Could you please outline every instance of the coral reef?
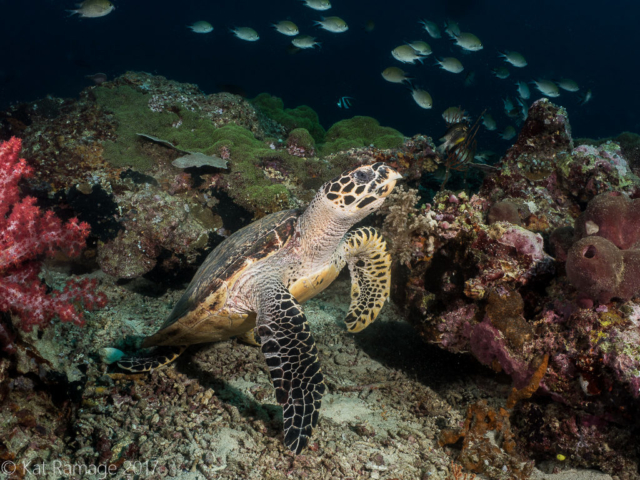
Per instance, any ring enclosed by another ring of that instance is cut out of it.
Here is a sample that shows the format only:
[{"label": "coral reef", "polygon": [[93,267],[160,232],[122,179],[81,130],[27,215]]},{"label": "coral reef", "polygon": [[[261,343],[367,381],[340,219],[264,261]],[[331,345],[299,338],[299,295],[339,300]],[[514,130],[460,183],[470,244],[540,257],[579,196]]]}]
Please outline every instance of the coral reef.
[{"label": "coral reef", "polygon": [[[104,271],[119,278],[132,279],[159,269],[164,272],[197,265],[197,259],[211,249],[226,233],[264,215],[284,209],[304,207],[324,180],[356,165],[388,160],[411,178],[419,178],[422,168],[432,169],[437,159],[428,137],[417,137],[405,143],[400,132],[379,125],[374,119],[362,117],[339,122],[331,132],[330,140],[362,147],[319,158],[318,150],[326,135],[314,111],[304,106],[285,110],[280,99],[263,93],[251,102],[227,93],[205,95],[195,85],[179,83],[144,73],[128,72],[122,76],[84,90],[77,101],[51,98],[14,108],[3,116],[16,120],[5,124],[12,128],[20,118],[25,142],[24,155],[37,172],[29,184],[30,193],[46,202],[71,206],[82,220],[89,222],[100,241],[97,246],[97,258]],[[176,149],[218,157],[227,163],[227,169],[204,166],[180,169],[173,164],[182,153]],[[94,198],[96,208],[87,208]],[[163,139],[155,143],[147,138]]]},{"label": "coral reef", "polygon": [[625,301],[640,293],[640,249],[621,250],[611,242],[604,238],[596,236],[590,236],[575,242],[567,254],[566,267],[567,275],[571,283],[586,297],[601,303],[608,303],[614,298]]},{"label": "coral reef", "polygon": [[428,261],[433,253],[434,236],[430,235],[437,225],[434,212],[430,212],[430,208],[425,205],[419,208],[415,207],[419,203],[418,191],[413,189],[406,190],[403,186],[398,186],[377,213],[384,217],[382,234],[389,239],[388,249],[392,256],[402,263],[421,257],[424,261]]},{"label": "coral reef", "polygon": [[561,261],[566,262],[566,270],[569,280],[580,291],[582,304],[592,306],[594,300],[603,303],[608,303],[614,298],[625,301],[640,293],[640,199],[631,199],[618,192],[609,192],[598,195],[591,200],[584,211],[575,222],[575,228],[567,227],[558,230],[553,234],[555,251]]},{"label": "coral reef", "polygon": [[[515,441],[529,446],[543,458],[553,458],[553,438],[560,438],[563,425],[549,425],[552,410],[573,423],[587,414],[598,426],[597,439],[586,439],[590,430],[563,439],[563,454],[571,453],[574,466],[595,466],[621,478],[637,478],[638,459],[626,448],[613,455],[600,449],[598,442],[620,443],[621,438],[628,439],[636,425],[623,433],[620,427],[637,413],[640,394],[639,311],[635,249],[637,238],[636,198],[640,197],[640,184],[615,142],[597,147],[574,145],[566,112],[544,99],[533,104],[518,139],[499,164],[499,170],[486,176],[478,194],[443,192],[435,196],[431,205],[423,208],[436,223],[429,231],[429,242],[423,242],[423,234],[404,228],[386,228],[385,234],[392,245],[424,246],[392,253],[396,262],[393,298],[424,339],[454,353],[472,354],[479,362],[511,377],[516,389],[524,389],[544,355],[548,355],[548,370],[538,391],[552,400],[552,407],[533,398],[519,403],[514,413],[538,411],[546,413],[517,420],[514,435]],[[388,212],[395,206],[419,217],[426,214],[408,210],[395,198],[389,198]],[[588,284],[594,277],[607,279],[607,285]],[[581,255],[579,266],[570,258],[575,251]],[[628,260],[628,277],[624,277],[622,259]],[[584,261],[593,259],[598,265],[585,269]],[[611,246],[600,252],[600,243],[609,242]],[[553,247],[555,259],[546,253],[549,246]],[[602,304],[585,301],[587,294]],[[597,251],[588,247],[598,245]]]},{"label": "coral reef", "polygon": [[[32,169],[28,167],[24,159],[20,159],[21,141],[15,137],[0,144],[0,312],[10,312],[18,316],[20,329],[29,331],[35,326],[45,327],[52,318],[56,317],[65,322],[72,322],[79,325],[84,324],[84,315],[77,305],[81,305],[89,311],[106,305],[106,295],[95,291],[98,282],[89,279],[69,280],[62,291],[47,292],[47,287],[38,276],[42,267],[39,257],[43,254],[52,257],[59,251],[71,258],[78,256],[85,245],[85,241],[89,233],[89,224],[79,223],[75,217],[65,224],[51,211],[43,212],[36,204],[36,199],[32,197],[21,198],[18,183],[22,178],[32,175]],[[3,340],[9,342],[3,349],[10,348],[11,338],[3,326]]]},{"label": "coral reef", "polygon": [[[88,227],[67,220],[75,216],[92,227],[82,264],[59,254],[40,270],[42,255],[24,257],[23,266],[34,265],[30,279],[53,298],[65,298],[79,315],[81,304],[62,294],[67,283],[86,289],[96,282],[117,304],[87,315],[84,329],[58,321],[28,333],[14,325],[18,315],[0,314],[0,459],[16,462],[16,477],[28,475],[26,465],[57,460],[70,464],[108,466],[127,476],[126,467],[154,459],[146,478],[203,476],[207,478],[325,478],[329,471],[340,477],[403,478],[534,478],[533,462],[550,472],[595,467],[622,480],[638,480],[637,436],[640,392],[640,314],[636,266],[639,184],[627,147],[612,141],[588,145],[572,140],[567,112],[544,99],[534,103],[516,141],[477,192],[444,191],[431,196],[429,184],[441,185],[444,161],[427,135],[408,138],[366,116],[344,120],[325,131],[310,107],[284,108],[282,100],[263,93],[250,102],[229,93],[206,95],[196,87],[147,74],[131,72],[83,91],[77,100],[47,99],[13,107],[0,115],[0,137],[23,136],[25,162],[14,163],[14,173],[34,169],[19,185],[43,208],[55,208],[59,229],[75,224],[84,244]],[[304,207],[321,183],[347,168],[373,162],[385,162],[402,172],[407,185],[390,195],[375,222],[382,229],[394,261],[392,296],[398,309],[384,307],[382,318],[359,336],[346,335],[339,321],[348,302],[348,283],[340,278],[322,296],[305,304],[332,393],[324,401],[316,440],[303,455],[291,457],[279,441],[281,420],[266,370],[256,350],[233,341],[193,348],[173,366],[147,376],[125,375],[99,361],[102,348],[133,349],[139,336],[156,331],[182,292],[178,289],[209,250],[230,233],[260,216],[282,209]],[[226,160],[228,169],[206,166],[181,169],[171,164],[181,153],[163,144],[142,139],[137,133],[155,136],[181,148]],[[600,263],[593,269],[573,265],[573,253]],[[595,287],[587,282],[605,271],[608,283]],[[7,208],[0,221],[9,222],[14,214]],[[9,278],[0,262],[0,285]],[[24,207],[35,212],[34,200]]]},{"label": "coral reef", "polygon": [[313,138],[307,130],[303,128],[297,128],[290,132],[287,138],[287,152],[292,155],[299,157],[310,157],[315,156],[315,142]]},{"label": "coral reef", "polygon": [[507,222],[516,225],[522,225],[521,217],[519,211],[518,206],[514,203],[505,199],[504,201],[497,202],[490,207],[487,217],[488,224],[492,224],[498,222]]},{"label": "coral reef", "polygon": [[614,137],[605,138],[597,140],[584,138],[576,139],[576,143],[582,145],[589,145],[597,147],[606,144],[610,144],[619,145],[623,157],[629,162],[629,166],[636,176],[640,176],[640,135],[632,132],[622,132],[622,133]]}]

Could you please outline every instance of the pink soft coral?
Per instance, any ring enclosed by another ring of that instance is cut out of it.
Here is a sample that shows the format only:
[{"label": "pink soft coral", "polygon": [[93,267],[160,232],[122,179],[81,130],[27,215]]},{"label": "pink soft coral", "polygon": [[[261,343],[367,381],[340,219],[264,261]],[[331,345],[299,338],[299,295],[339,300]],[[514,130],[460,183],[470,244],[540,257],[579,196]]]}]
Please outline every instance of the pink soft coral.
[{"label": "pink soft coral", "polygon": [[88,310],[106,305],[106,295],[95,291],[97,284],[96,280],[69,281],[63,291],[47,292],[47,287],[37,278],[42,266],[38,259],[43,253],[51,257],[58,249],[71,257],[77,256],[85,246],[85,241],[90,229],[89,225],[74,218],[65,224],[51,211],[42,212],[36,205],[36,199],[31,197],[20,199],[19,181],[33,173],[31,168],[20,157],[21,139],[14,138],[0,144],[0,311],[9,311],[21,318],[21,327],[28,332],[35,325],[43,326],[56,315],[60,320],[83,325],[83,313],[76,307],[82,303]]}]

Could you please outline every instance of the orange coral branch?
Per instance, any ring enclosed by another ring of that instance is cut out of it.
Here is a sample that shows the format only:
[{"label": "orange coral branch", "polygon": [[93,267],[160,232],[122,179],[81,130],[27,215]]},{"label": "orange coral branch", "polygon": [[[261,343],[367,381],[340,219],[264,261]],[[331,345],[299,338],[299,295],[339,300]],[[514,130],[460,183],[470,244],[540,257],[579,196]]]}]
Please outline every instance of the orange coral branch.
[{"label": "orange coral branch", "polygon": [[546,372],[548,365],[549,355],[546,353],[540,365],[534,373],[531,378],[528,385],[521,390],[513,389],[507,400],[506,408],[511,409],[521,400],[530,398],[538,388]]}]

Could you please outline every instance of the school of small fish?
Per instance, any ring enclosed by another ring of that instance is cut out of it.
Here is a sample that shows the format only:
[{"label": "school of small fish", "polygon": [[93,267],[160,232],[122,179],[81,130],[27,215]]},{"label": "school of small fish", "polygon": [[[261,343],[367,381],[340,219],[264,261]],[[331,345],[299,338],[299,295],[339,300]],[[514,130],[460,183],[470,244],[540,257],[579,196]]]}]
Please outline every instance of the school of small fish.
[{"label": "school of small fish", "polygon": [[[515,80],[515,101],[509,96],[503,97],[504,113],[509,122],[519,125],[527,118],[528,106],[526,102],[532,95],[529,84],[534,86],[541,95],[552,98],[560,96],[560,89],[569,92],[580,92],[580,87],[573,79],[565,78],[555,81],[544,78],[539,78],[529,81]],[[392,65],[382,72],[382,77],[388,82],[407,85],[415,103],[422,109],[432,109],[434,102],[432,95],[425,90],[422,85],[418,86],[416,82],[419,72],[414,75]],[[442,24],[444,36],[448,36],[458,50],[460,54],[475,54],[485,48],[482,42],[474,33],[462,31],[458,22],[448,20]],[[431,45],[422,40],[417,40],[398,46],[390,52],[394,59],[404,64],[414,65],[418,62],[422,63],[427,56],[434,54]],[[490,72],[498,79],[504,80],[512,76],[507,64],[518,71],[529,65],[523,53],[511,50],[501,50]],[[446,72],[456,75],[465,71],[464,63],[457,56],[434,56],[435,66]],[[462,124],[471,120],[460,107],[448,107],[442,115],[448,125]],[[443,33],[435,21],[423,19],[418,22],[433,41],[443,38]],[[489,131],[496,131],[498,127],[495,118],[486,110],[481,116],[482,125]],[[505,125],[500,135],[501,139],[510,140],[517,134],[513,125]],[[476,71],[467,71],[463,83],[464,87],[472,87],[476,81]],[[592,92],[589,90],[580,94],[580,104],[583,105],[592,99]],[[451,51],[450,45],[444,45],[443,51]],[[498,63],[501,58],[505,63]]]},{"label": "school of small fish", "polygon": [[[592,100],[592,90],[581,91],[580,86],[573,79],[561,78],[556,80],[540,77],[529,81],[515,80],[515,101],[509,96],[503,97],[504,113],[509,121],[518,125],[526,119],[528,108],[526,101],[532,97],[531,84],[543,96],[554,98],[560,96],[562,90],[572,93],[578,93],[581,106]],[[443,38],[448,36],[459,54],[475,54],[485,48],[478,36],[470,32],[463,32],[457,22],[449,20],[442,23],[442,30],[436,21],[421,19],[419,23],[423,32],[433,40],[440,41],[443,53],[452,50]],[[390,83],[401,84],[407,87],[415,104],[422,109],[432,109],[434,102],[431,94],[415,81],[420,72],[414,76],[395,66],[389,66],[381,72],[383,79]],[[433,54],[431,45],[422,39],[410,40],[389,49],[392,59],[416,69],[416,63],[423,64],[425,59]],[[322,45],[314,36],[302,34],[296,23],[288,19],[270,23],[276,32],[292,38],[290,47],[294,52],[313,49]],[[507,64],[517,72],[529,65],[523,53],[511,50],[500,50],[491,72],[499,81],[511,77]],[[85,0],[69,13],[82,18],[100,18],[112,13],[116,8],[110,0]],[[333,34],[340,34],[349,31],[349,25],[340,16],[322,16],[314,23],[317,28]],[[435,66],[448,73],[456,75],[465,71],[463,61],[453,56],[434,56]],[[258,31],[248,26],[239,26],[229,30],[236,38],[248,42],[255,42],[261,39]],[[470,120],[459,107],[448,107],[442,116],[449,125]],[[304,6],[322,13],[333,8],[330,0],[302,0]],[[199,20],[187,26],[195,34],[208,34],[214,31],[214,26],[209,21]],[[481,116],[482,125],[489,131],[497,131],[497,122],[489,111],[484,111]],[[515,135],[517,130],[511,125],[505,125],[499,137],[510,141]],[[476,71],[467,71],[462,85],[472,87],[476,80]],[[344,96],[337,103],[338,108],[349,109],[352,97]],[[375,24],[369,20],[364,23],[363,30],[369,34],[374,30]],[[505,64],[498,63],[501,58]]]}]

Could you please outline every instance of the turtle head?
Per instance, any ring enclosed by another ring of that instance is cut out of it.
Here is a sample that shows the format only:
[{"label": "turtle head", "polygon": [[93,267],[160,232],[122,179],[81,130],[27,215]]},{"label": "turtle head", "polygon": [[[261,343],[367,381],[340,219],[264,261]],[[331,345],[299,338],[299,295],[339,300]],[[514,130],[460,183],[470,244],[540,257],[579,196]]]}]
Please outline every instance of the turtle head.
[{"label": "turtle head", "polygon": [[328,182],[321,188],[326,200],[337,213],[338,215],[358,221],[379,208],[385,199],[395,187],[396,181],[402,177],[397,171],[382,163],[375,163],[354,168],[345,172]]}]

